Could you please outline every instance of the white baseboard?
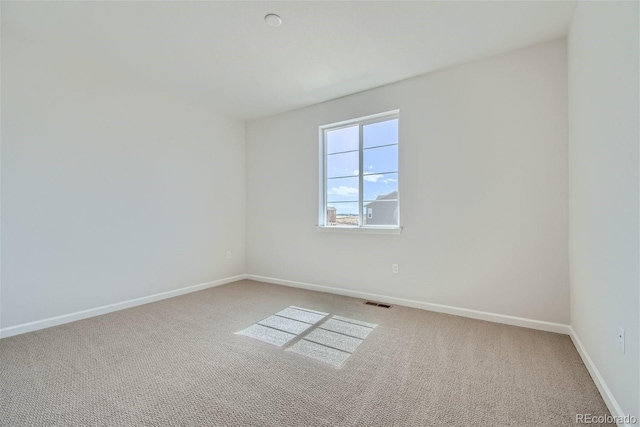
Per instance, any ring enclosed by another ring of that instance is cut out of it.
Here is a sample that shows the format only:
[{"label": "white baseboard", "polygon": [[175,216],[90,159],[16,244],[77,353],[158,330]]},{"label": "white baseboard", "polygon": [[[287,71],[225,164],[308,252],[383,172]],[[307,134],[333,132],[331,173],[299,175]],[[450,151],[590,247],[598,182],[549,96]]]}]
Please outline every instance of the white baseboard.
[{"label": "white baseboard", "polygon": [[[596,386],[609,410],[614,417],[624,417],[625,415],[622,409],[606,384],[599,371],[580,340],[575,331],[570,325],[569,327],[569,335],[575,346],[583,362],[587,368]],[[632,426],[629,424],[618,424],[621,426]]]},{"label": "white baseboard", "polygon": [[0,338],[4,338],[38,330],[112,312],[165,299],[237,281],[245,279],[246,275],[243,274],[187,287],[143,297],[112,304],[45,319],[0,329]]},{"label": "white baseboard", "polygon": [[569,335],[569,325],[536,320],[505,315],[425,302],[370,293],[343,289],[287,280],[273,278],[247,274],[246,279],[275,284],[299,288],[323,292],[383,302],[391,303],[404,306],[476,319],[546,331],[551,332]]}]

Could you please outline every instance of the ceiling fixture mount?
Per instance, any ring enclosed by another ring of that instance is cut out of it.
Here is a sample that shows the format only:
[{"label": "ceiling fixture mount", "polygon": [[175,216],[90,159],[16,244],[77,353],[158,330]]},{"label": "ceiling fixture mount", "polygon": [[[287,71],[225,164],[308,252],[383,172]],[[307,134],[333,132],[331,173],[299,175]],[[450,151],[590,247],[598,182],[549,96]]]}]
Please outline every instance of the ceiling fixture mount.
[{"label": "ceiling fixture mount", "polygon": [[268,14],[264,17],[266,24],[272,27],[277,27],[281,25],[282,24],[282,20],[279,15],[271,13],[272,14]]}]

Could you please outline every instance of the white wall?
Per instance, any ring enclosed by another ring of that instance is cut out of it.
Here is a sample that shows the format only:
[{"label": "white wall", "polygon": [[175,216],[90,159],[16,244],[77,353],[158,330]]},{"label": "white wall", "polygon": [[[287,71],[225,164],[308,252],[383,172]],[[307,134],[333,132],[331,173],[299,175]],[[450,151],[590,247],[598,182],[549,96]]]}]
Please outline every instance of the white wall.
[{"label": "white wall", "polygon": [[[122,83],[109,69],[33,45],[2,34],[2,329],[13,326],[189,286],[244,273],[245,213],[244,123],[182,104],[159,93]],[[231,261],[224,259],[227,248],[235,254]]]},{"label": "white wall", "polygon": [[[575,13],[568,40],[569,78],[569,195],[571,302],[571,325],[623,412],[639,417],[639,364],[640,360],[639,345],[639,226],[639,165],[638,36],[638,2],[580,2]],[[617,326],[626,328],[626,354],[617,351]]]},{"label": "white wall", "polygon": [[[445,70],[247,124],[247,271],[251,274],[441,304],[564,324],[569,322],[567,191],[567,83],[566,42],[559,40]],[[318,191],[318,126],[400,108],[400,153],[401,235],[348,235],[316,232]],[[391,275],[391,263],[399,263],[400,274]]]}]

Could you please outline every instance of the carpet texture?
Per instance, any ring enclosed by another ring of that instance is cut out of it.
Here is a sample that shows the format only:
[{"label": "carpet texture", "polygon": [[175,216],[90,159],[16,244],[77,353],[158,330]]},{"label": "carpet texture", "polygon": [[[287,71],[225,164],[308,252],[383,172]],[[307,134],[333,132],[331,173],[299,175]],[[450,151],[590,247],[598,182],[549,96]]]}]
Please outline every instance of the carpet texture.
[{"label": "carpet texture", "polygon": [[[575,426],[576,413],[609,414],[605,405],[568,336],[396,306],[388,309],[367,306],[357,299],[249,281],[243,281],[39,331],[0,340],[0,426],[448,426]],[[341,369],[235,333],[291,305],[302,307],[379,325],[361,344]]]}]

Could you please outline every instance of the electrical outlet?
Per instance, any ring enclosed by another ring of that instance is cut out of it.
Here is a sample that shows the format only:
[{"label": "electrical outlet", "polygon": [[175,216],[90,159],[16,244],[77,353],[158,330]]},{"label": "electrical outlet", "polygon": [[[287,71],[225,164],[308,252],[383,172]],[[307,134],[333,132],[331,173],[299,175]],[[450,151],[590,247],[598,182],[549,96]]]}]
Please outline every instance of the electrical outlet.
[{"label": "electrical outlet", "polygon": [[230,250],[226,252],[226,259],[231,259],[232,257],[232,253]]},{"label": "electrical outlet", "polygon": [[399,268],[398,264],[392,264],[392,273],[394,274],[398,274],[399,270]]},{"label": "electrical outlet", "polygon": [[621,327],[619,325],[618,330],[618,348],[624,355],[625,351],[625,330]]}]

